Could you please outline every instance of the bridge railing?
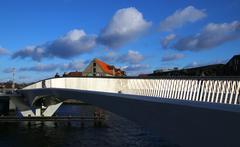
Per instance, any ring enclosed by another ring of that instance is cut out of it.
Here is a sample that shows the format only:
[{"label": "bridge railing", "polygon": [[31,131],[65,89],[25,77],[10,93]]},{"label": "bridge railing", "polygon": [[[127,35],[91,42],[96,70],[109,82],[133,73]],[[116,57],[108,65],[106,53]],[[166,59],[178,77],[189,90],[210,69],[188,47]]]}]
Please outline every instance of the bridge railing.
[{"label": "bridge railing", "polygon": [[44,80],[29,86],[24,89],[45,88],[65,88],[85,90],[94,91],[109,92],[114,93],[122,93],[136,95],[156,97],[163,98],[175,99],[195,101],[208,102],[214,103],[235,104],[240,104],[240,78],[228,78],[230,79],[222,78],[166,78],[161,79],[147,78],[101,78],[85,77],[83,78],[56,78]]},{"label": "bridge railing", "polygon": [[126,92],[126,93],[133,94],[149,96],[165,98],[177,99],[197,101],[217,103],[234,104],[239,104],[240,102],[240,81],[238,80],[209,80],[205,79],[203,80],[195,79],[197,80],[191,79],[192,80],[180,79],[158,79],[154,80],[152,79],[148,80],[144,79],[142,80],[129,80],[128,83],[129,88]]}]

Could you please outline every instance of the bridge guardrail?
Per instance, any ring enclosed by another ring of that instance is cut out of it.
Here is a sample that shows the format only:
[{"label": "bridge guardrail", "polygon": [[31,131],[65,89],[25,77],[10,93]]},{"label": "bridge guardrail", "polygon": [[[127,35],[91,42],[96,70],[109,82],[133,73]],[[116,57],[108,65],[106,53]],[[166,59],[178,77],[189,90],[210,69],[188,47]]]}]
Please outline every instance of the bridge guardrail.
[{"label": "bridge guardrail", "polygon": [[129,78],[121,78],[103,77],[105,78],[97,77],[99,78],[91,77],[64,77],[62,78],[53,78],[41,81],[26,87],[24,89],[45,88],[67,88],[85,90],[107,92],[129,94],[155,97],[164,98],[185,100],[207,102],[215,103],[232,104],[236,105],[240,104],[240,77],[189,77],[191,78],[183,77],[176,77],[172,78],[168,77],[162,78],[135,78],[137,77]]}]

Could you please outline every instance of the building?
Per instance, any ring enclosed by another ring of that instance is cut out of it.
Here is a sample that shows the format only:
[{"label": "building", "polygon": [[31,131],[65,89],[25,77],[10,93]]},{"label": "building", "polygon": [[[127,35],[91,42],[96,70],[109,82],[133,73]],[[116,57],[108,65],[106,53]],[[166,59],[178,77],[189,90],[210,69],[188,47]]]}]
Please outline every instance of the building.
[{"label": "building", "polygon": [[95,59],[94,58],[82,73],[83,76],[125,76],[125,72],[120,69],[115,67],[116,66],[110,65],[96,58]]},{"label": "building", "polygon": [[224,71],[227,75],[238,76],[240,75],[240,55],[236,55],[232,57],[225,66],[225,71]]},{"label": "building", "polygon": [[240,76],[240,55],[235,55],[225,64],[216,64],[203,66],[191,68],[186,69],[182,69],[178,70],[179,69],[172,70],[170,71],[156,70],[151,74],[148,75],[151,76]]},{"label": "building", "polygon": [[[63,77],[82,77],[83,76],[82,72],[76,71],[74,72],[65,73],[64,72]],[[56,77],[56,76],[55,75],[55,77]]]}]

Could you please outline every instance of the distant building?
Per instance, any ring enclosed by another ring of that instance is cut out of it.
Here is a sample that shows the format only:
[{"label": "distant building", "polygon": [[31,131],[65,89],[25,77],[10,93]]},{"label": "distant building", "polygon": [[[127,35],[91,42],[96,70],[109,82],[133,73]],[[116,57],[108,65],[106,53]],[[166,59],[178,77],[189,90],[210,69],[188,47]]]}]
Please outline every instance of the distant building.
[{"label": "distant building", "polygon": [[174,71],[177,71],[179,69],[176,67],[172,68],[174,69],[166,68],[155,70],[154,69],[153,73],[162,73]]},{"label": "distant building", "polygon": [[63,76],[64,77],[79,77],[83,76],[82,72],[75,71],[75,72],[64,73]]},{"label": "distant building", "polygon": [[233,56],[225,66],[225,72],[227,75],[231,74],[229,75],[236,76],[240,76],[240,55],[237,55]]},{"label": "distant building", "polygon": [[231,58],[227,64],[216,64],[204,66],[178,70],[179,69],[175,68],[172,70],[156,70],[151,74],[147,75],[150,76],[240,76],[240,55],[236,55],[232,58]]},{"label": "distant building", "polygon": [[[0,91],[4,90],[5,89],[12,89],[13,87],[12,81],[6,81],[8,82],[4,82],[0,83]],[[30,83],[26,84],[28,83],[15,83],[15,88],[17,89],[21,89],[29,84]]]},{"label": "distant building", "polygon": [[106,63],[96,58],[94,59],[93,59],[83,72],[82,71],[83,76],[125,76],[125,72],[120,69],[115,67],[116,66],[110,65],[109,65]]}]

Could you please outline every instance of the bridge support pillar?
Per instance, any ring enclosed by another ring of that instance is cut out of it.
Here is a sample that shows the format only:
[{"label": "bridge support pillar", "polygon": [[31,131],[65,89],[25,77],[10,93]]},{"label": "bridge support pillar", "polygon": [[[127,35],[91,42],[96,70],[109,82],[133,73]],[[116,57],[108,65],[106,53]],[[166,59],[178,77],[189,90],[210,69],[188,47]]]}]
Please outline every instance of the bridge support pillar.
[{"label": "bridge support pillar", "polygon": [[34,112],[30,109],[28,110],[20,111],[20,113],[21,113],[23,117],[28,117],[35,116]]},{"label": "bridge support pillar", "polygon": [[35,116],[39,117],[42,116],[41,112],[41,108],[37,108],[35,111]]},{"label": "bridge support pillar", "polygon": [[32,117],[36,116],[34,117],[42,117],[40,116],[46,117],[50,117],[54,115],[54,114],[62,104],[62,102],[59,103],[54,105],[52,105],[48,106],[44,112],[42,114],[42,109],[40,108],[35,109],[35,113],[31,110],[30,109],[28,110],[20,111],[23,117],[30,117],[28,116]]},{"label": "bridge support pillar", "polygon": [[44,111],[42,115],[45,116],[50,117],[54,115],[54,114],[62,104],[64,102],[59,102],[61,103],[56,103],[58,104],[48,106],[45,111]]}]

